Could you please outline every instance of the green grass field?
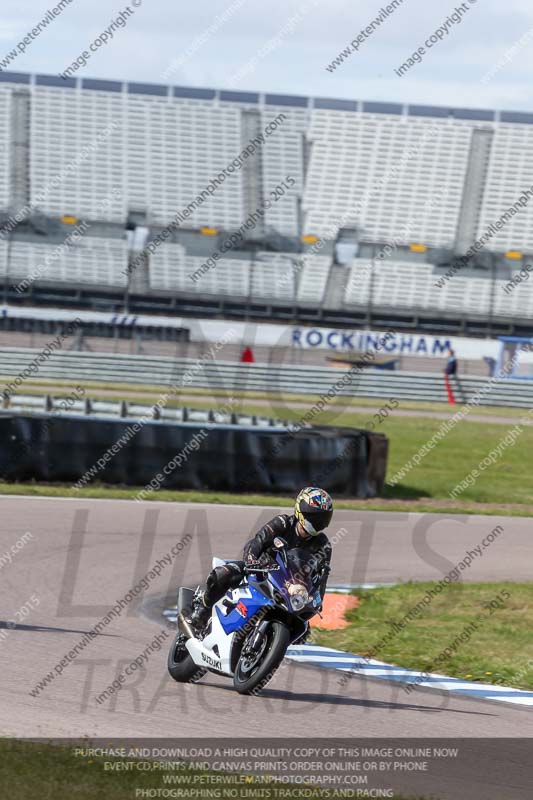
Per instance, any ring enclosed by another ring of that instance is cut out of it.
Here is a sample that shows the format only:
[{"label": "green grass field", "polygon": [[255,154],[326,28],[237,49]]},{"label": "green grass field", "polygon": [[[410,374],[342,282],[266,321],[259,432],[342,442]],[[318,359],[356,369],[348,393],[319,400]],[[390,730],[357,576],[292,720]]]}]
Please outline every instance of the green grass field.
[{"label": "green grass field", "polygon": [[[67,395],[74,386],[86,386],[87,395],[97,399],[131,400],[135,402],[148,403],[156,401],[161,392],[168,391],[168,386],[164,384],[159,385],[119,383],[106,383],[96,380],[67,381],[43,380],[28,378],[21,388],[21,394],[52,394],[57,397]],[[269,406],[302,403],[310,407],[319,395],[290,393],[273,391],[239,391],[231,392],[233,396],[246,402],[256,400],[267,401]],[[175,391],[168,402],[169,406],[187,405],[190,397],[196,397],[199,402],[205,402],[210,409],[218,404],[212,400],[228,400],[229,391],[197,389],[189,386],[182,391]],[[414,411],[439,411],[452,414],[451,406],[446,403],[427,402],[419,400],[402,400],[402,408]],[[472,411],[477,415],[486,416],[502,415],[508,417],[520,416],[523,412],[517,408],[504,408],[496,406],[479,406]],[[358,406],[379,407],[387,398],[373,398],[355,395],[342,397],[342,406],[348,409],[350,405]],[[7,376],[0,375],[0,386],[14,379],[15,375]]]},{"label": "green grass field", "polygon": [[[412,583],[366,591],[357,591],[361,605],[345,614],[350,626],[336,631],[315,630],[313,640],[319,644],[372,657],[385,662],[416,670],[437,672],[453,677],[529,690],[533,690],[533,584],[503,583],[451,583],[418,615],[398,627],[394,627],[424,596],[433,583]],[[451,645],[469,625],[473,619],[478,627],[454,649]],[[437,664],[436,659],[447,648],[453,652]]]},{"label": "green grass field", "polygon": [[[476,421],[466,418],[444,437],[432,451],[395,486],[386,486],[382,498],[363,502],[351,502],[343,507],[393,510],[444,511],[460,513],[501,513],[513,515],[533,515],[533,473],[525,468],[533,448],[533,426],[525,427],[513,446],[504,448],[498,462],[482,471],[476,482],[453,499],[448,495],[501,441],[526,412],[522,410],[484,407],[472,409],[472,414],[479,416],[508,417],[511,421],[503,423]],[[393,413],[375,428],[389,437],[390,445],[387,477],[391,478],[408,463],[413,456],[442,426],[443,420],[426,415],[437,410],[450,416],[459,408],[440,403],[420,403],[401,401],[400,410],[418,410],[419,416],[403,416]],[[299,420],[316,400],[312,395],[266,396],[250,392],[236,393],[237,402],[235,407],[239,412]],[[382,400],[354,397],[337,399],[313,419],[314,423],[367,429],[372,422],[374,408],[382,404]],[[86,382],[87,396],[96,399],[117,400],[126,397],[132,402],[155,403],[164,387],[117,385]],[[162,491],[151,495],[151,499],[197,502],[237,502],[276,505],[290,498],[271,498],[215,492],[182,492]],[[205,391],[187,389],[186,399],[178,393],[169,399],[168,406],[188,405],[193,408],[221,408],[229,399],[229,393],[221,391],[207,395]],[[94,485],[78,494],[88,496],[129,498],[136,494],[137,489]],[[25,381],[24,392],[52,392],[57,396],[68,394],[71,382],[57,383],[43,381]],[[34,494],[70,494],[68,487],[46,487],[28,486],[22,490]],[[368,412],[351,410],[350,405],[369,408]],[[9,485],[0,485],[0,493],[10,492]],[[259,399],[268,399],[268,406],[253,403]],[[20,487],[14,487],[10,490],[19,493]],[[304,402],[305,408],[297,407]]]},{"label": "green grass field", "polygon": [[[56,397],[67,396],[73,387],[80,385],[85,386],[87,395],[94,399],[121,400],[125,399],[135,402],[151,404],[155,402],[161,393],[169,389],[163,385],[153,386],[148,384],[104,383],[100,381],[62,381],[26,379],[21,394],[51,394]],[[266,401],[267,405],[262,405],[262,413],[268,416],[273,413],[275,409],[301,403],[310,408],[320,395],[274,392],[267,394],[251,391],[238,391],[230,394],[247,406],[255,400]],[[170,407],[193,405],[198,407],[215,408],[230,398],[228,391],[215,389],[209,390],[188,387],[181,392],[176,390],[166,403]],[[453,409],[445,402],[414,401],[404,400],[401,404],[402,409],[422,412],[438,412],[450,414],[460,406]],[[354,395],[343,397],[338,406],[347,410],[352,406],[373,408],[380,407],[388,398],[372,398]],[[471,412],[477,416],[520,417],[523,413],[522,409],[494,406],[479,406]],[[14,377],[0,376],[0,385],[4,384]]]},{"label": "green grass field", "polygon": [[[395,486],[385,486],[384,497],[366,501],[339,501],[338,507],[377,510],[429,511],[455,513],[479,513],[533,516],[533,471],[527,469],[533,450],[533,426],[525,426],[513,446],[505,447],[496,463],[481,472],[477,481],[453,500],[448,494],[504,439],[510,429],[521,422],[517,416],[516,421],[505,423],[462,421],[438,443],[434,449]],[[404,467],[418,450],[439,430],[442,420],[426,416],[404,417],[392,413],[376,430],[389,436],[390,446],[389,451],[388,478]],[[231,494],[223,492],[163,491],[149,495],[150,499],[169,501],[237,503],[279,505],[291,504],[291,498]],[[70,490],[68,486],[5,485],[0,485],[0,493],[22,493],[92,497],[113,497],[127,499],[135,496],[139,488],[91,486],[79,492]],[[358,413],[330,407],[317,415],[313,422],[365,429],[372,420],[372,413]],[[304,412],[300,409],[276,405],[270,410],[273,415],[298,421]],[[252,414],[265,415],[265,408],[246,401],[239,410]],[[203,398],[187,403],[192,407],[217,407],[217,402]]]},{"label": "green grass field", "polygon": [[[384,498],[401,500],[437,500],[457,504],[457,500],[463,502],[497,504],[503,507],[515,504],[533,506],[533,471],[524,468],[530,462],[533,449],[533,426],[524,426],[514,445],[503,449],[501,458],[493,465],[483,471],[473,486],[463,491],[455,501],[448,496],[451,490],[497,446],[512,428],[520,422],[518,420],[509,424],[463,421],[447,434],[429,454],[395,487],[385,486]],[[404,467],[418,450],[438,431],[443,421],[422,415],[418,417],[404,417],[393,413],[375,430],[387,435],[390,441],[387,477],[391,476]],[[326,411],[315,419],[319,423],[340,425],[357,428],[366,428],[373,415],[350,412],[337,413]],[[299,419],[299,412],[287,410],[286,415],[293,419]]]},{"label": "green grass field", "polygon": [[[533,517],[533,505],[503,506],[495,504],[449,502],[423,500],[419,501],[413,500],[376,499],[372,500],[340,500],[335,497],[335,507],[341,510],[392,511],[426,513],[436,513]],[[235,494],[210,491],[182,491],[162,490],[144,498],[148,501],[230,505],[259,506],[279,508],[291,508],[294,504],[294,496],[278,495]],[[31,483],[17,484],[0,483],[0,495],[17,496],[68,497],[98,499],[133,500],[138,493],[140,488],[115,487],[96,484],[78,491],[67,485],[55,485]]]},{"label": "green grass field", "polygon": [[[0,739],[0,796],[6,800],[94,800],[132,800],[137,796],[137,790],[173,790],[163,782],[164,771],[110,771],[104,769],[105,758],[88,759],[74,755],[73,748],[23,741]],[[228,791],[233,789],[235,793],[224,794],[221,788],[221,797],[252,800],[250,793],[253,783],[237,783],[223,784]],[[289,793],[281,795],[269,784],[271,800],[281,796],[285,800],[295,799],[300,796],[283,785],[282,790]],[[209,777],[208,772],[193,769],[178,773],[193,780],[195,776]],[[327,795],[318,789],[311,794],[313,800],[326,800]],[[425,800],[421,798],[395,796],[392,800]],[[201,788],[206,784],[190,783],[190,790]],[[257,789],[262,788],[265,784],[254,784]],[[187,784],[183,784],[183,791],[187,791]],[[90,743],[86,742],[83,747],[89,747]],[[109,746],[120,746],[110,742]],[[113,758],[114,763],[122,760]],[[190,797],[197,797],[191,792]]]}]

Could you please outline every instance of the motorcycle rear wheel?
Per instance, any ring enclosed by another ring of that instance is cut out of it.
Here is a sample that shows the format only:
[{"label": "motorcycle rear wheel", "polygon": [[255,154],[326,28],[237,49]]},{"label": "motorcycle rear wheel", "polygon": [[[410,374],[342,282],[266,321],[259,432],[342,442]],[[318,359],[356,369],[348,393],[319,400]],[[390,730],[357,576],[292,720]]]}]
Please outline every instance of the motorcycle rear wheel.
[{"label": "motorcycle rear wheel", "polygon": [[195,682],[205,675],[206,671],[196,665],[192,659],[184,643],[185,640],[183,634],[177,633],[174,638],[169,651],[167,663],[169,673],[175,681],[184,683]]},{"label": "motorcycle rear wheel", "polygon": [[265,633],[265,641],[255,661],[251,658],[245,655],[246,642],[236,667],[234,675],[234,688],[241,694],[256,694],[268,683],[281,663],[291,640],[291,634],[285,624],[276,620],[270,623]]}]

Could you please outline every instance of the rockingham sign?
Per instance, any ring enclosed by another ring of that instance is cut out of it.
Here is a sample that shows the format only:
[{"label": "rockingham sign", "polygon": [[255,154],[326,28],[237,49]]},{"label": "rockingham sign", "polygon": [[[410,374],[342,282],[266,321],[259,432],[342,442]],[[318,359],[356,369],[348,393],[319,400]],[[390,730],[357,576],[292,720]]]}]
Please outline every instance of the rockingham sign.
[{"label": "rockingham sign", "polygon": [[[0,305],[0,318],[45,320],[59,323],[80,319],[82,323],[102,323],[134,329],[138,327],[174,328],[187,329],[191,342],[218,342],[232,329],[232,343],[252,347],[257,346],[323,350],[341,353],[360,353],[371,352],[377,348],[377,343],[385,336],[385,331],[342,329],[319,327],[305,327],[282,324],[231,321],[172,316],[156,316],[46,308],[14,307]],[[381,356],[388,354],[392,357],[409,356],[431,357],[443,360],[446,356],[448,347],[452,347],[459,359],[480,360],[487,358],[498,359],[501,343],[495,339],[478,339],[444,335],[436,336],[414,333],[393,333],[389,332],[389,337],[381,349]]]},{"label": "rockingham sign", "polygon": [[[445,336],[440,337],[422,334],[394,333],[381,348],[392,356],[414,356],[433,357],[442,359],[446,357],[449,348],[453,348],[460,359],[481,359],[485,357],[497,358],[500,347],[499,342],[495,340]],[[291,328],[291,345],[296,348],[313,349],[323,349],[341,352],[365,353],[374,351],[383,333],[377,331],[318,328]]]}]

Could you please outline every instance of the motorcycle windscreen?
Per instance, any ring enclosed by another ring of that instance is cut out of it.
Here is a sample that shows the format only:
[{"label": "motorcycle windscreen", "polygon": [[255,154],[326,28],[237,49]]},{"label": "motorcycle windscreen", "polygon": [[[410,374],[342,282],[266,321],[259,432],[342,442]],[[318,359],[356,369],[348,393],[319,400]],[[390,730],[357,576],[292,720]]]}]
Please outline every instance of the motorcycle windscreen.
[{"label": "motorcycle windscreen", "polygon": [[305,548],[293,548],[287,551],[287,572],[293,583],[302,585],[307,589],[310,594],[317,589],[317,570],[320,560],[318,556]]}]

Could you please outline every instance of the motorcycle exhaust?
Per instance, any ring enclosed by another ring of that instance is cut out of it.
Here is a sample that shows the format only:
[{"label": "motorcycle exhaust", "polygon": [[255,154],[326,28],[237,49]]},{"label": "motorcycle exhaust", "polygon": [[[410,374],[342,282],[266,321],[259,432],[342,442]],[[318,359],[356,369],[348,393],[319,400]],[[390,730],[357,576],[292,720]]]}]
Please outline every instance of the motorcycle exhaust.
[{"label": "motorcycle exhaust", "polygon": [[194,638],[195,635],[190,625],[183,615],[181,611],[177,615],[178,626],[179,630],[183,633],[189,638]]},{"label": "motorcycle exhaust", "polygon": [[178,628],[180,632],[190,638],[194,638],[194,632],[184,615],[184,610],[190,610],[193,601],[194,593],[192,589],[185,587],[180,587],[178,591],[177,602],[177,618]]}]

